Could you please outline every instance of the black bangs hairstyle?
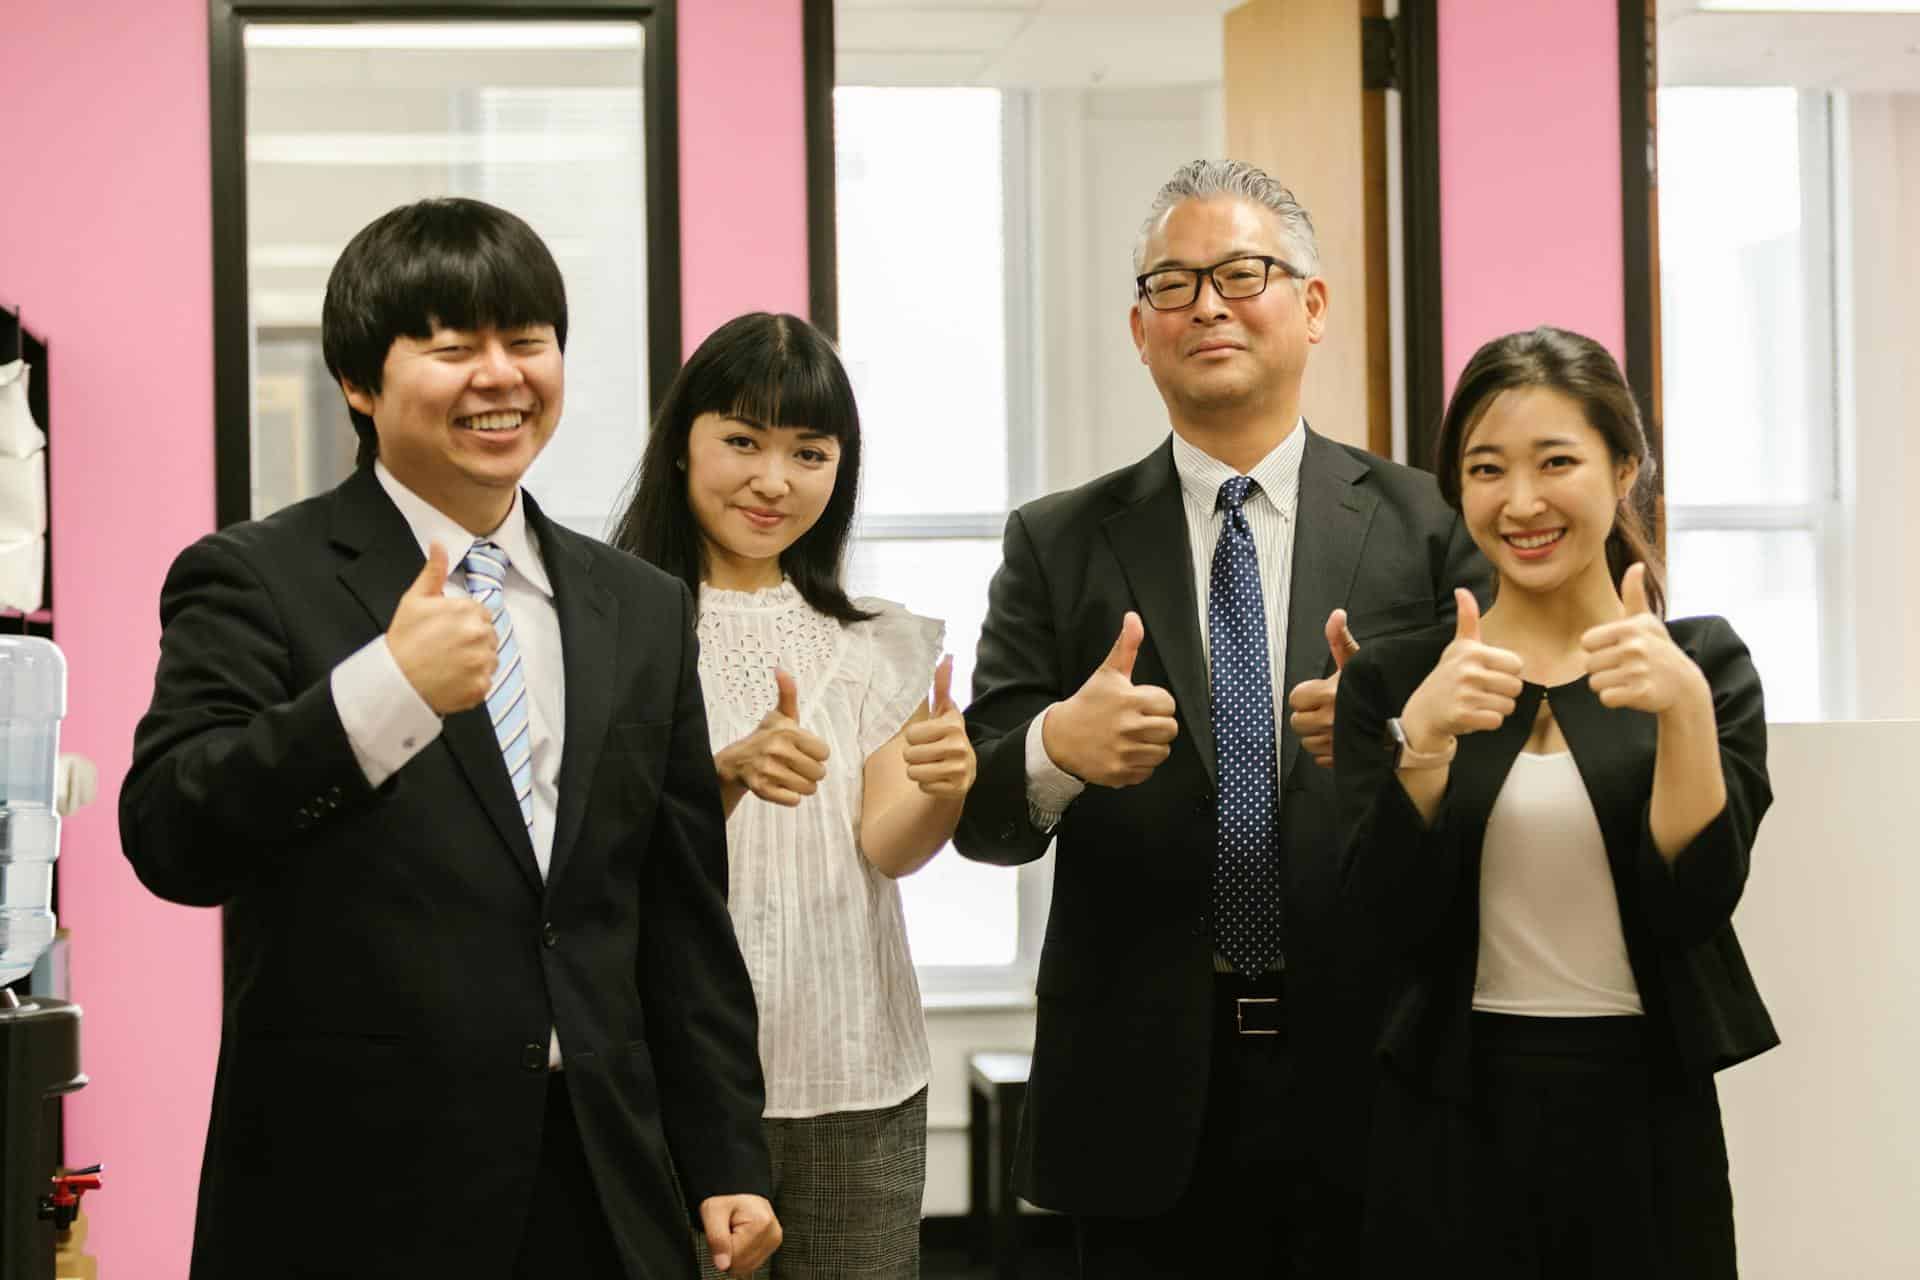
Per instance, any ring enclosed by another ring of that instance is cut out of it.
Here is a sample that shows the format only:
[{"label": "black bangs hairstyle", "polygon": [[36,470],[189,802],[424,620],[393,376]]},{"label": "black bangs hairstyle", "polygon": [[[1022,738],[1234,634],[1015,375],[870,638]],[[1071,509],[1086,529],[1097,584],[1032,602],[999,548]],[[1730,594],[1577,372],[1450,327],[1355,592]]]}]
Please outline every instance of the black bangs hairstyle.
[{"label": "black bangs hairstyle", "polygon": [[[551,325],[562,352],[567,338],[567,307],[562,276],[549,250],[528,224],[514,214],[480,201],[459,197],[427,199],[392,210],[359,231],[331,269],[322,312],[323,354],[330,375],[366,392],[379,393],[388,350],[397,338],[426,339],[437,325],[464,330]],[[359,443],[357,466],[371,466],[379,445],[373,419],[348,406]]]},{"label": "black bangs hairstyle", "polygon": [[1578,403],[1588,423],[1602,436],[1616,465],[1634,459],[1640,464],[1634,486],[1618,504],[1606,545],[1607,564],[1616,590],[1631,564],[1645,564],[1647,601],[1657,615],[1665,616],[1664,570],[1651,538],[1651,481],[1655,468],[1636,400],[1616,361],[1603,345],[1584,335],[1548,326],[1495,338],[1478,349],[1462,372],[1444,414],[1435,452],[1436,479],[1447,502],[1458,512],[1461,508],[1462,463],[1467,438],[1497,396],[1512,389],[1540,387],[1560,392]]},{"label": "black bangs hairstyle", "polygon": [[834,489],[818,521],[780,555],[781,568],[811,607],[844,623],[873,617],[850,602],[842,582],[843,562],[855,514],[860,462],[860,431],[852,385],[830,339],[810,323],[790,314],[750,313],[727,322],[702,342],[675,377],[654,420],[639,466],[629,486],[629,500],[608,541],[680,578],[697,595],[706,567],[705,543],[687,497],[688,442],[694,419],[712,412],[773,426],[819,432],[838,441],[840,456]]}]

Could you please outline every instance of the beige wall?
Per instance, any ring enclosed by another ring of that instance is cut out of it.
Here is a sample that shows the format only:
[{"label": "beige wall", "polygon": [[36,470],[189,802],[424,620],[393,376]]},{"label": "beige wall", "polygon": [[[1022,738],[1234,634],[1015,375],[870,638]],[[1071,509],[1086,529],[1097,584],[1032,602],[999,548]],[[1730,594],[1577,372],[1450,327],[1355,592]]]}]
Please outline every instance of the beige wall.
[{"label": "beige wall", "polygon": [[1913,1085],[1920,1040],[1920,860],[1916,860],[1912,767],[1920,758],[1920,722],[1774,725],[1769,732],[1769,764],[1776,802],[1763,823],[1748,890],[1735,920],[1749,965],[1783,1040],[1781,1047],[1719,1076],[1732,1176],[1741,1271],[1748,1280],[1877,1279],[1920,1275],[1920,1090]]},{"label": "beige wall", "polygon": [[1313,217],[1331,303],[1326,338],[1314,352],[1304,394],[1304,413],[1320,433],[1385,454],[1391,450],[1385,94],[1362,89],[1361,19],[1380,12],[1379,0],[1252,0],[1226,15],[1225,119],[1227,154],[1260,165],[1289,187]]}]

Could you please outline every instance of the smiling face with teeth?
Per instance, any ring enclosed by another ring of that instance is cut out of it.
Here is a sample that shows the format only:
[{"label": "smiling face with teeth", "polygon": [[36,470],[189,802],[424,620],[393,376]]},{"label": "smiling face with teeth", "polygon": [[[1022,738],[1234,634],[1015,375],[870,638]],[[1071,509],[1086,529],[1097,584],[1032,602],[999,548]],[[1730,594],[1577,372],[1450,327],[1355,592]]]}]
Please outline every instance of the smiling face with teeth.
[{"label": "smiling face with teeth", "polygon": [[511,328],[454,329],[435,324],[426,338],[396,337],[388,351],[378,393],[345,385],[348,404],[374,420],[381,461],[405,486],[476,534],[491,533],[510,511],[521,479],[552,435],[560,415],[564,392],[563,361],[553,326],[543,324]]},{"label": "smiling face with teeth", "polygon": [[1588,422],[1577,399],[1544,385],[1507,389],[1488,402],[1478,421],[1466,432],[1461,459],[1460,506],[1470,535],[1500,575],[1502,592],[1512,589],[1538,594],[1563,590],[1613,592],[1605,548],[1624,498],[1631,490],[1639,468],[1635,459],[1615,459],[1603,434]]}]

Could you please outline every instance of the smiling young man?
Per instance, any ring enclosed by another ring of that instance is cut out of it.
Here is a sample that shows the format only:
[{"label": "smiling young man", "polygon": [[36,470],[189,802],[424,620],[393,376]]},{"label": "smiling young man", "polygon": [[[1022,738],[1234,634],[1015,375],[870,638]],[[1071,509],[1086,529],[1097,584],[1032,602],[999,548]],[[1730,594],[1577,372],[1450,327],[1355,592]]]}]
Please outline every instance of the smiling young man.
[{"label": "smiling young man", "polygon": [[358,470],[334,491],[203,539],[179,555],[163,588],[161,653],[152,707],[139,726],[120,810],[123,846],[142,882],[165,899],[225,907],[225,1008],[192,1260],[195,1280],[257,1275],[693,1277],[689,1214],[738,1273],[753,1270],[780,1241],[770,1204],[753,997],[727,914],[723,819],[697,676],[690,594],[666,574],[552,523],[519,485],[562,415],[567,310],[561,274],[544,244],[518,217],[474,200],[437,198],[391,211],[357,234],[333,269],[323,309],[323,343],[361,442]]},{"label": "smiling young man", "polygon": [[[1323,340],[1329,301],[1308,213],[1267,173],[1238,161],[1197,161],[1179,170],[1156,197],[1137,246],[1130,332],[1168,411],[1171,439],[1137,464],[1013,513],[980,642],[968,721],[980,767],[955,842],[968,858],[1017,865],[1057,849],[1051,910],[1038,976],[1038,1033],[1014,1177],[1026,1199],[1074,1215],[1083,1277],[1341,1276],[1358,1226],[1373,1026],[1382,998],[1376,962],[1352,948],[1336,917],[1341,848],[1330,770],[1317,766],[1339,668],[1355,643],[1450,616],[1454,586],[1485,590],[1486,568],[1430,478],[1310,432],[1299,407],[1311,348]],[[1302,717],[1286,732],[1289,695]]]}]

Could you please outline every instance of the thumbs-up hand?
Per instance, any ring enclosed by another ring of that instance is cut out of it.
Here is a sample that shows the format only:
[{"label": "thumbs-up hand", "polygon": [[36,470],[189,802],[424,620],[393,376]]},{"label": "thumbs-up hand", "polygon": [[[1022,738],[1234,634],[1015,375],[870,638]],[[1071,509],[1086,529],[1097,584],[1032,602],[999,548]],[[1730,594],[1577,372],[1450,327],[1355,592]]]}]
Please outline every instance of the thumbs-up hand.
[{"label": "thumbs-up hand", "polygon": [[928,708],[908,725],[905,731],[904,757],[907,775],[926,795],[951,799],[965,796],[976,776],[976,760],[961,713],[951,695],[953,658],[949,654],[936,666]]},{"label": "thumbs-up hand", "polygon": [[1604,706],[1662,714],[1682,704],[1711,707],[1711,690],[1697,665],[1672,640],[1663,622],[1650,608],[1645,585],[1646,565],[1636,563],[1628,568],[1621,583],[1622,618],[1587,629],[1581,640],[1590,687]]},{"label": "thumbs-up hand", "polygon": [[438,542],[431,543],[426,565],[400,599],[386,633],[389,650],[404,676],[435,713],[444,717],[481,704],[487,696],[497,664],[497,637],[488,610],[471,597],[444,594],[449,565],[448,551]]},{"label": "thumbs-up hand", "polygon": [[1334,710],[1340,676],[1347,661],[1360,649],[1347,624],[1345,609],[1335,609],[1329,615],[1324,632],[1335,669],[1331,676],[1301,682],[1288,693],[1290,711],[1289,726],[1301,740],[1302,746],[1321,768],[1331,768],[1333,764],[1333,738]]},{"label": "thumbs-up hand", "polygon": [[814,794],[825,773],[830,751],[825,741],[798,726],[797,684],[788,673],[775,668],[776,703],[752,733],[722,749],[714,758],[724,794],[738,796],[738,788],[785,807],[797,806],[803,797]]},{"label": "thumbs-up hand", "polygon": [[1521,657],[1510,651],[1485,644],[1480,637],[1480,614],[1473,592],[1459,587],[1454,591],[1458,610],[1455,637],[1444,650],[1438,663],[1409,699],[1400,718],[1410,749],[1422,755],[1448,753],[1460,735],[1496,729],[1513,713],[1523,686]]},{"label": "thumbs-up hand", "polygon": [[1173,696],[1158,686],[1133,684],[1133,670],[1145,631],[1137,613],[1129,611],[1109,654],[1072,696],[1048,709],[1041,734],[1048,757],[1060,768],[1084,781],[1110,787],[1131,786],[1145,781],[1167,757],[1178,730]]}]

